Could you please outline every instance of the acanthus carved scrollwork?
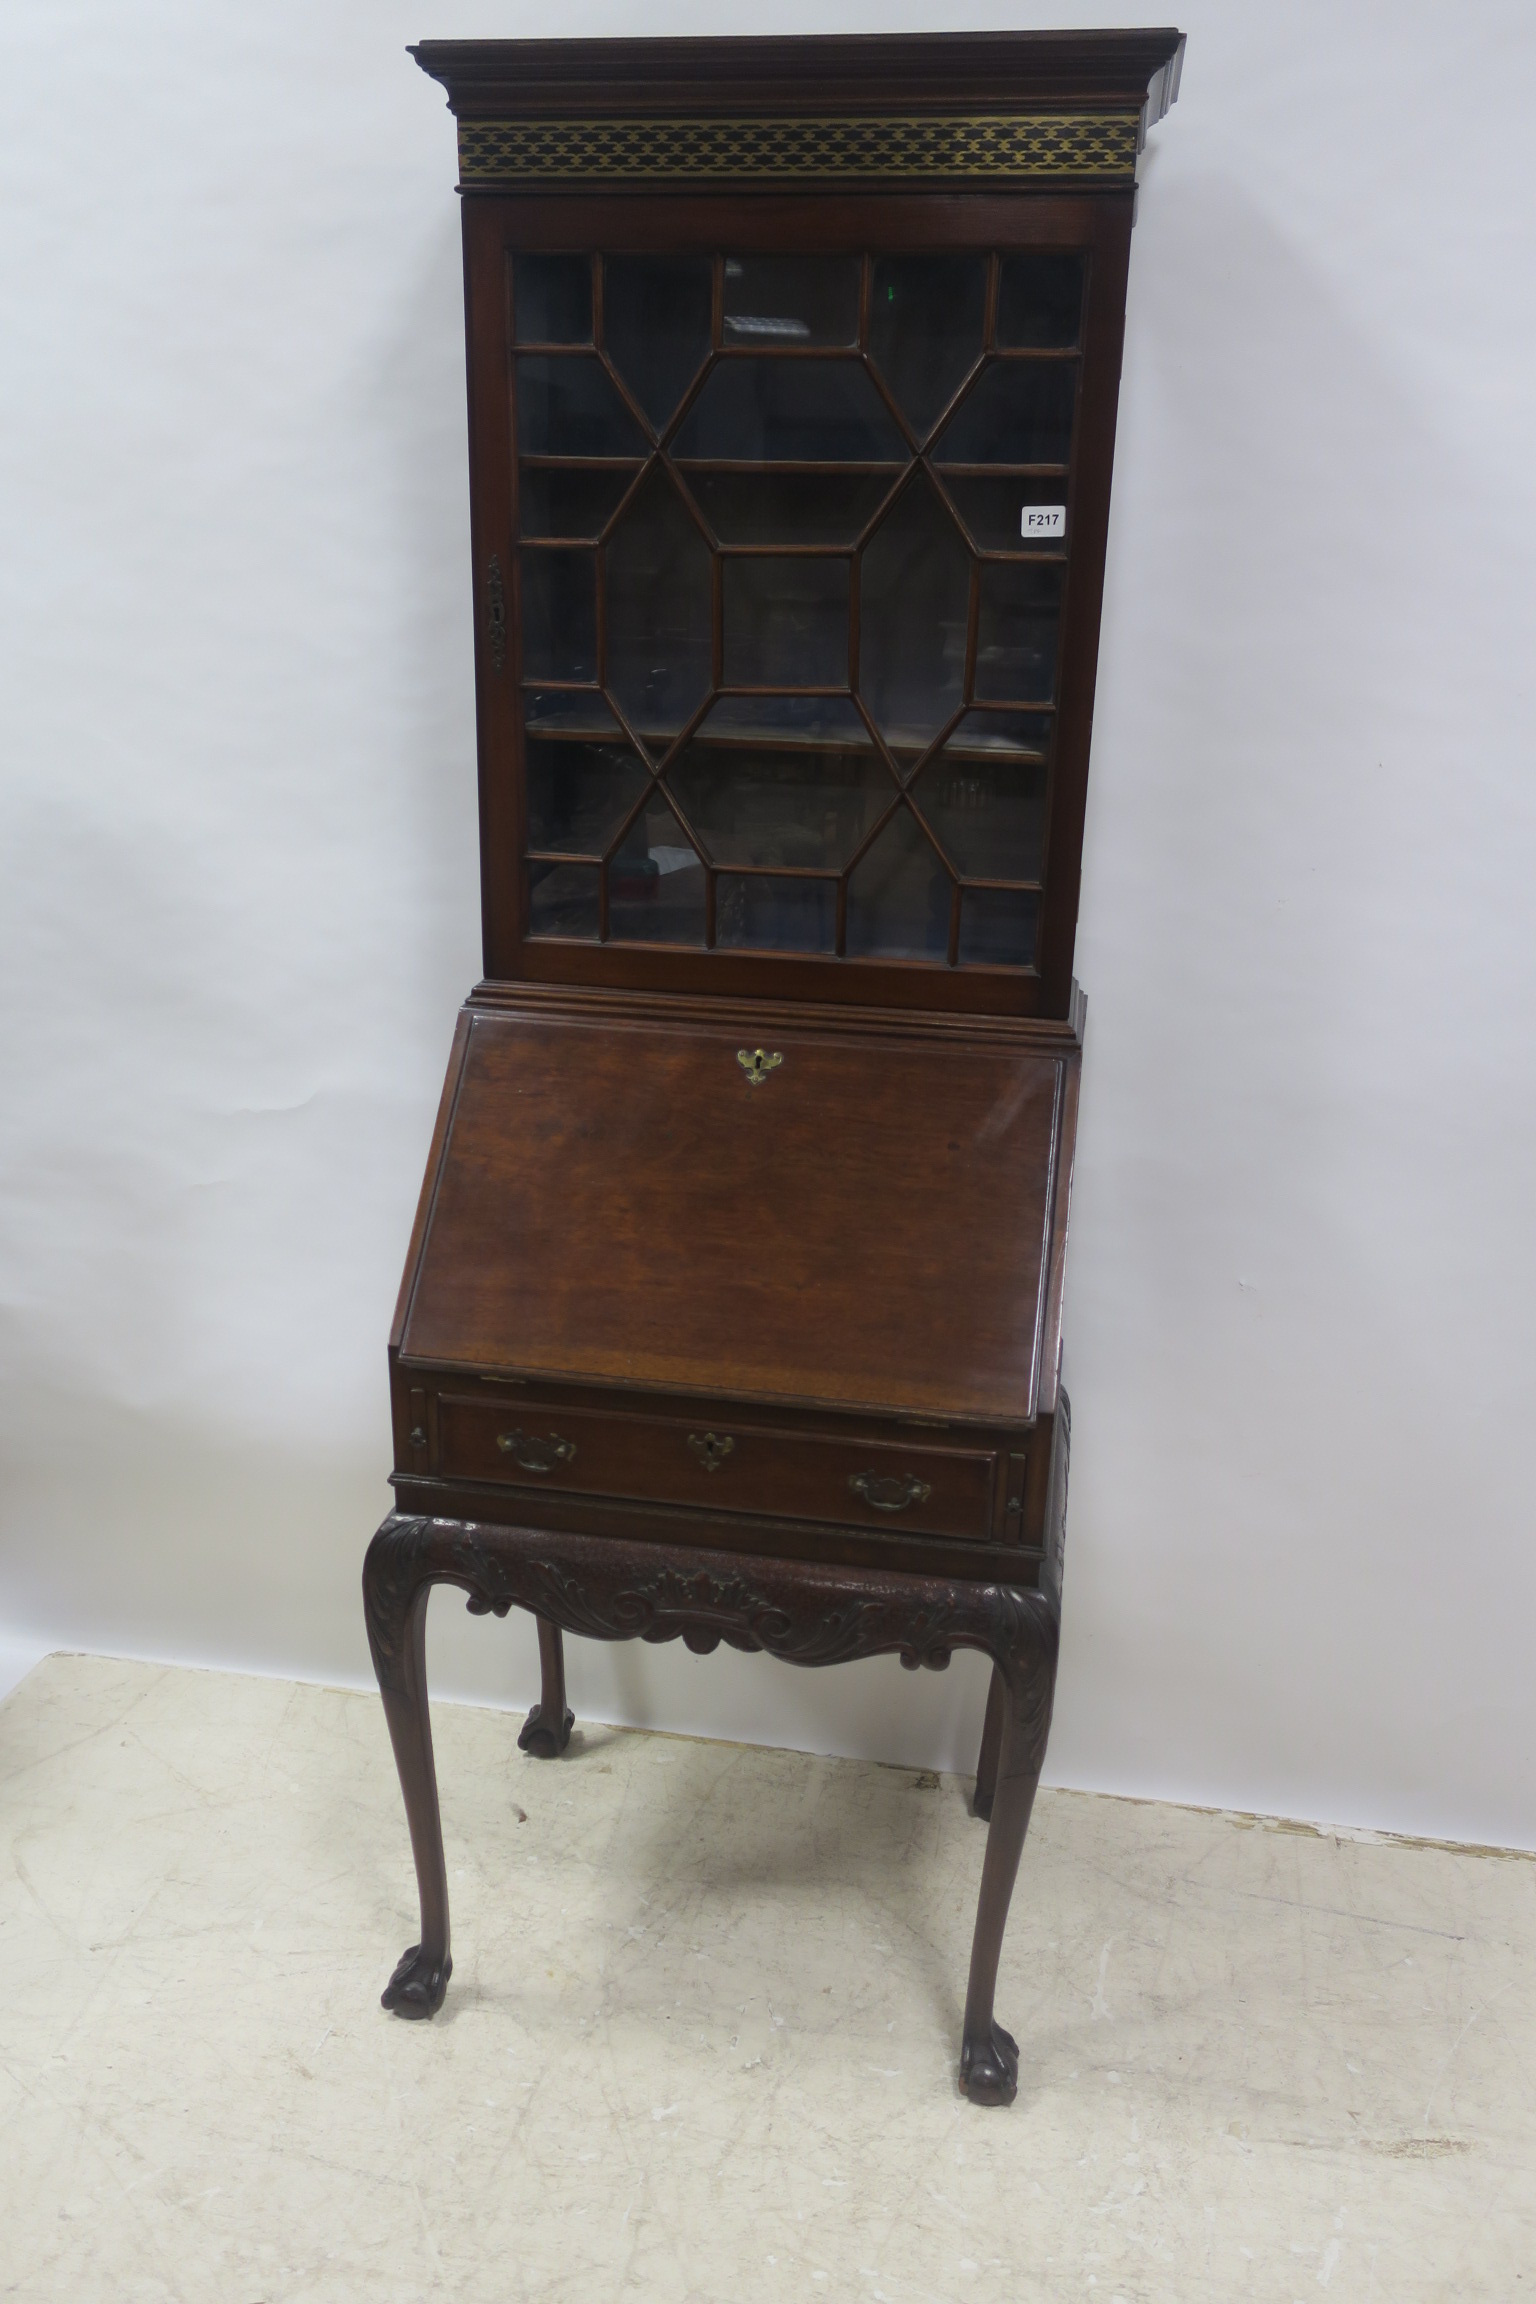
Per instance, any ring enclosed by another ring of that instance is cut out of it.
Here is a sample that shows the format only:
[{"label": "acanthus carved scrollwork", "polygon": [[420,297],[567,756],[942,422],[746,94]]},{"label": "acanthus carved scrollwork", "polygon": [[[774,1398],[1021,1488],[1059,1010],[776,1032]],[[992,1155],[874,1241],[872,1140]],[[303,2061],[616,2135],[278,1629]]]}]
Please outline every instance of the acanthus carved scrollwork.
[{"label": "acanthus carved scrollwork", "polygon": [[377,1531],[366,1556],[363,1577],[365,1617],[372,1656],[381,1688],[400,1686],[405,1643],[405,1627],[414,1601],[425,1587],[442,1582],[455,1584],[467,1593],[470,1612],[505,1616],[520,1597],[496,1556],[467,1533],[464,1522],[390,1515]]},{"label": "acanthus carved scrollwork", "polygon": [[1049,1669],[1055,1654],[1055,1610],[1046,1596],[1033,1590],[893,1573],[866,1578],[854,1571],[758,1559],[745,1566],[723,1555],[704,1555],[697,1566],[681,1570],[642,1546],[617,1540],[391,1515],[371,1545],[363,1580],[370,1642],[381,1684],[398,1683],[407,1615],[423,1587],[442,1581],[466,1591],[470,1612],[503,1616],[516,1604],[570,1632],[604,1640],[682,1641],[698,1654],[721,1644],[812,1667],[895,1651],[908,1668],[945,1669],[956,1647],[980,1648],[996,1657],[1010,1683],[1045,1683],[1044,1727],[1049,1723]]}]

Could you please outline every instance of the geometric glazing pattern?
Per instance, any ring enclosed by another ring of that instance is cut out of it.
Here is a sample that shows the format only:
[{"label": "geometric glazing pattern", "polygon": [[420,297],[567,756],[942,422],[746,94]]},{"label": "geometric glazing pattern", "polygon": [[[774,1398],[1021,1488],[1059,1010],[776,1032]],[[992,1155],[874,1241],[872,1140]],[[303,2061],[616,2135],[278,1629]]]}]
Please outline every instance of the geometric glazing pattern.
[{"label": "geometric glazing pattern", "polygon": [[540,938],[800,953],[945,967],[1033,966],[1048,822],[1085,265],[1081,251],[1023,254],[633,258],[584,252],[515,258],[512,279],[526,933]]}]

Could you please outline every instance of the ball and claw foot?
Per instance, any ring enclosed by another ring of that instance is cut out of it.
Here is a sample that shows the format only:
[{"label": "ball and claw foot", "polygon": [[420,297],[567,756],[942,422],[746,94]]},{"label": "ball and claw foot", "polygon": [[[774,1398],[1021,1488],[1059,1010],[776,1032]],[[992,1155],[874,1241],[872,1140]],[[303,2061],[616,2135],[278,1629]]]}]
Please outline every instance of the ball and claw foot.
[{"label": "ball and claw foot", "polygon": [[530,1711],[517,1739],[519,1748],[532,1756],[544,1759],[558,1757],[567,1748],[574,1725],[574,1713],[568,1708],[564,1714],[563,1725],[557,1735],[551,1723],[546,1721],[542,1704],[535,1704]]},{"label": "ball and claw foot", "polygon": [[381,1998],[381,2005],[403,2019],[429,2019],[441,2008],[452,1971],[452,1956],[444,1955],[441,1960],[430,1960],[420,1945],[413,1945],[403,1954]]},{"label": "ball and claw foot", "polygon": [[1008,2105],[1017,2095],[1019,2051],[1017,2043],[1009,2033],[993,2021],[989,2041],[964,2040],[960,2068],[960,2086],[963,2093],[974,2103]]}]

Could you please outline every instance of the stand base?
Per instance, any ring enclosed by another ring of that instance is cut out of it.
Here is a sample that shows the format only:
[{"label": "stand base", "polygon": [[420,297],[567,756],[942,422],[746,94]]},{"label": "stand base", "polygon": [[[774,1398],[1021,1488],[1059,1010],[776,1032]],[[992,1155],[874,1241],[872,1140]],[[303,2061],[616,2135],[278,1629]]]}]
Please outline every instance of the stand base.
[{"label": "stand base", "polygon": [[700,1551],[470,1521],[390,1515],[372,1541],[363,1575],[370,1646],[393,1740],[414,1850],[421,1905],[421,1939],[401,1959],[382,2000],[402,2018],[428,2018],[440,2007],[451,1971],[447,1892],[425,1676],[425,1609],[432,1585],[451,1584],[466,1592],[471,1612],[504,1615],[517,1604],[538,1617],[544,1692],[518,1738],[524,1751],[547,1759],[565,1750],[574,1721],[565,1701],[561,1629],[601,1639],[683,1640],[698,1653],[725,1643],[809,1667],[896,1651],[907,1668],[944,1669],[957,1647],[989,1653],[995,1665],[978,1780],[977,1809],[991,1816],[973,1945],[960,2070],[960,2088],[976,2104],[1007,2104],[1018,2092],[1019,2047],[992,2016],[996,1976],[1008,1909],[1049,1729],[1058,1651],[1060,1542],[1053,1545],[1045,1588]]}]

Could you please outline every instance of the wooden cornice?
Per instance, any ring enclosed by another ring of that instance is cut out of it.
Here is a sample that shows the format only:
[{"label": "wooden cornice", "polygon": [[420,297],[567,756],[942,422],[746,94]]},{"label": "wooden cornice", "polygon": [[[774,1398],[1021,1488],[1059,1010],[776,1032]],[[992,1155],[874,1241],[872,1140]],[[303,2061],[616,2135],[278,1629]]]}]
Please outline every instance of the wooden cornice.
[{"label": "wooden cornice", "polygon": [[422,69],[446,87],[451,110],[461,119],[731,115],[741,117],[944,112],[957,107],[995,113],[1089,109],[1160,118],[1176,96],[1184,38],[1173,28],[1115,31],[695,39],[421,42],[409,50]]}]

